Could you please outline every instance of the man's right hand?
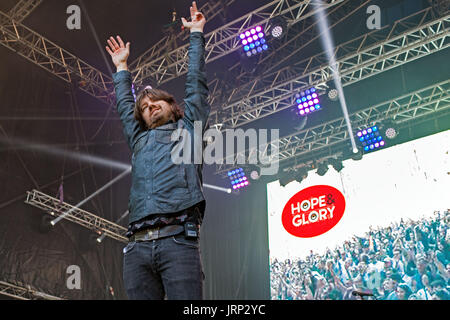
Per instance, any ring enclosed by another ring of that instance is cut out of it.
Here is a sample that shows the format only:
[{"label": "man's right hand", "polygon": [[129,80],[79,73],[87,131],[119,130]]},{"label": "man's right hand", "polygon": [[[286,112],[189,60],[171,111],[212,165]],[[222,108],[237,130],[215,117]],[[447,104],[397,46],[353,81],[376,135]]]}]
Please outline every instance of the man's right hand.
[{"label": "man's right hand", "polygon": [[130,51],[130,41],[125,45],[120,36],[117,36],[117,42],[112,36],[106,41],[110,47],[106,46],[106,50],[111,56],[113,62],[117,69],[117,72],[125,70],[128,70],[127,61]]}]

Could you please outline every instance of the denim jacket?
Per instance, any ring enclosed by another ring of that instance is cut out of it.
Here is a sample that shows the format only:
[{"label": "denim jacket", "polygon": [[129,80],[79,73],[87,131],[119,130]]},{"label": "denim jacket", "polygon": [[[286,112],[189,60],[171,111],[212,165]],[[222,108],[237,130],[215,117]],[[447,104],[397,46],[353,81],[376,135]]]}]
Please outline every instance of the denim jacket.
[{"label": "denim jacket", "polygon": [[181,136],[173,142],[172,133],[178,129],[183,129],[190,134],[192,147],[194,142],[194,121],[201,121],[202,138],[210,111],[210,107],[207,101],[208,91],[205,67],[205,39],[202,32],[194,32],[190,34],[189,63],[185,89],[185,104],[184,117],[176,123],[169,123],[154,129],[142,131],[134,117],[134,97],[132,91],[132,80],[130,72],[123,71],[113,74],[117,103],[117,108],[128,144],[132,152],[132,183],[129,198],[129,224],[154,214],[165,214],[174,213],[190,207],[204,200],[202,185],[202,164],[188,163],[175,164],[172,160],[171,153],[174,148],[179,148],[181,143],[188,141]]}]

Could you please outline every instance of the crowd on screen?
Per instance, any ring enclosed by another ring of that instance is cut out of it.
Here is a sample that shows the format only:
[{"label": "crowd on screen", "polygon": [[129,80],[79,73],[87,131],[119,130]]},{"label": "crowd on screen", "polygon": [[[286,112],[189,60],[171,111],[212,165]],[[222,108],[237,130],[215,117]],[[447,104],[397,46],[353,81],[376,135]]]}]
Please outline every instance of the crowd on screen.
[{"label": "crowd on screen", "polygon": [[[279,261],[275,258],[270,265],[271,287],[271,299],[304,300],[342,300],[365,299],[392,300],[450,300],[450,211],[445,212],[435,212],[433,216],[416,221],[402,219],[399,223],[393,223],[387,228],[372,228],[362,237],[353,236],[352,241],[346,241],[341,245],[321,255],[312,252],[304,259]],[[356,292],[371,294],[364,297]]]}]

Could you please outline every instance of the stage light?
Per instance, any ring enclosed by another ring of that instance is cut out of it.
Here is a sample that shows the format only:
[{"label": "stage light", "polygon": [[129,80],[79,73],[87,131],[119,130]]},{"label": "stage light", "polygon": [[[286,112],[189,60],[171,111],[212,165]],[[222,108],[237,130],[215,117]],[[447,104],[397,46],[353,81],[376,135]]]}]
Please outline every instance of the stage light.
[{"label": "stage light", "polygon": [[317,93],[315,88],[311,88],[311,89],[306,90],[296,94],[295,97],[295,101],[299,110],[299,115],[303,116],[304,115],[309,114],[316,111],[321,109],[319,97]]},{"label": "stage light", "polygon": [[272,18],[269,23],[267,28],[268,32],[273,38],[277,40],[281,40],[282,36],[287,32],[288,26],[286,19],[280,16],[279,16]]},{"label": "stage light", "polygon": [[391,140],[396,138],[398,134],[398,127],[396,123],[393,120],[389,119],[388,120],[384,120],[382,125],[384,134],[386,138],[391,139]]},{"label": "stage light", "polygon": [[250,164],[247,169],[251,172],[250,174],[250,178],[253,180],[258,180],[261,176],[261,168],[259,166],[252,164]]},{"label": "stage light", "polygon": [[328,164],[325,162],[323,162],[319,164],[316,172],[319,176],[324,176],[328,170]]},{"label": "stage light", "polygon": [[353,160],[358,161],[362,159],[363,155],[362,151],[357,148],[355,149],[353,149],[353,153],[351,157]]},{"label": "stage light", "polygon": [[333,101],[337,101],[338,99],[338,91],[335,89],[331,89],[328,93],[328,95],[329,99]]},{"label": "stage light", "polygon": [[397,130],[396,132],[395,128],[387,128],[385,131],[385,133],[386,137],[390,139],[394,139],[397,135]]},{"label": "stage light", "polygon": [[240,189],[249,185],[249,183],[248,179],[245,174],[244,170],[242,168],[238,168],[232,170],[227,173],[229,178],[231,182],[232,188],[234,190]]},{"label": "stage light", "polygon": [[276,25],[278,26],[273,27],[271,31],[272,36],[275,38],[277,38],[281,37],[282,33],[283,33],[283,29],[282,26],[280,26]]},{"label": "stage light", "polygon": [[291,182],[295,180],[292,174],[293,173],[285,173],[281,175],[279,179],[280,186],[282,186],[284,187]]},{"label": "stage light", "polygon": [[295,173],[294,174],[294,179],[300,183],[305,179],[307,178],[308,174],[308,168],[304,167],[297,169]]},{"label": "stage light", "polygon": [[371,127],[358,131],[356,134],[364,152],[369,152],[377,150],[382,147],[385,146],[385,142],[377,125]]},{"label": "stage light", "polygon": [[344,167],[341,160],[336,159],[332,158],[329,161],[333,168],[338,172],[340,172]]},{"label": "stage light", "polygon": [[265,38],[265,34],[261,26],[257,26],[240,34],[239,38],[243,47],[244,52],[247,57],[251,57],[268,49]]}]

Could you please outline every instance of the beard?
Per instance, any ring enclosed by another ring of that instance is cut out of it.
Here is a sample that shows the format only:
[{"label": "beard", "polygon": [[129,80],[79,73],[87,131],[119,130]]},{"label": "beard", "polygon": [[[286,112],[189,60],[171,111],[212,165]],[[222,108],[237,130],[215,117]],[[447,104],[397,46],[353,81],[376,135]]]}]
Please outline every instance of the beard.
[{"label": "beard", "polygon": [[147,124],[147,126],[149,129],[153,129],[163,125],[167,123],[171,118],[171,114],[170,113],[168,114],[164,112],[161,110],[159,113],[154,116],[152,116]]}]

